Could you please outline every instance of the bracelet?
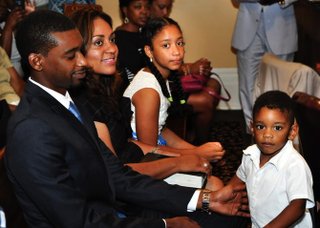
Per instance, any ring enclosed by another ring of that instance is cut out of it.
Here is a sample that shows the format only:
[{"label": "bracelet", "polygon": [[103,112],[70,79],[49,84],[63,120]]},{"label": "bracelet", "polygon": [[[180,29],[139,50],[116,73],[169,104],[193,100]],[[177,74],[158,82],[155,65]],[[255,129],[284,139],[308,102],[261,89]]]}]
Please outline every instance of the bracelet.
[{"label": "bracelet", "polygon": [[210,201],[211,191],[207,190],[203,190],[202,193],[202,206],[201,210],[204,212],[209,213],[207,214],[211,214],[210,207],[209,209]]},{"label": "bracelet", "polygon": [[277,3],[281,6],[284,6],[285,4],[285,0],[281,0]]}]

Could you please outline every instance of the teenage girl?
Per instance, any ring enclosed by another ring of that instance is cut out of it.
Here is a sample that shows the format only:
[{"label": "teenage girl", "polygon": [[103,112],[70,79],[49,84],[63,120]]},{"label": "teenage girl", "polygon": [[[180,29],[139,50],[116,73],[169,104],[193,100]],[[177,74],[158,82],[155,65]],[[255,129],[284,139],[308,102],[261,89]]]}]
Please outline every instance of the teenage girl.
[{"label": "teenage girl", "polygon": [[[220,143],[216,142],[209,142],[196,147],[182,139],[165,126],[166,120],[168,115],[167,111],[171,103],[176,100],[171,95],[169,88],[168,76],[173,75],[173,82],[178,82],[177,77],[174,77],[175,72],[182,66],[185,50],[184,48],[185,44],[182,32],[178,24],[173,20],[169,18],[152,18],[147,23],[142,31],[144,40],[144,51],[147,57],[147,67],[141,69],[134,78],[124,93],[124,96],[131,99],[131,108],[133,115],[131,122],[131,127],[133,131],[133,138],[147,144],[156,146],[169,147],[167,150],[172,151],[184,149],[185,153],[195,153],[204,156],[210,160],[218,160],[222,158],[224,151]],[[182,97],[180,97],[178,103],[185,103]],[[179,83],[175,83],[177,87],[179,91]]]}]

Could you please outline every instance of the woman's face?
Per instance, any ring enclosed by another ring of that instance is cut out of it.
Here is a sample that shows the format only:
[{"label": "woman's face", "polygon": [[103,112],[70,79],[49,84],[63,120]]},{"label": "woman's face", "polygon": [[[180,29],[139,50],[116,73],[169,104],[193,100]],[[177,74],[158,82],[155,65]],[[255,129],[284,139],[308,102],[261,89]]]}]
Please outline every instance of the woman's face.
[{"label": "woman's face", "polygon": [[100,18],[96,18],[93,22],[93,35],[91,40],[88,46],[86,57],[88,65],[92,67],[94,72],[100,74],[113,75],[116,71],[116,64],[118,53],[118,49],[115,43],[115,36],[111,27],[107,22]]},{"label": "woman's face", "polygon": [[154,64],[163,76],[168,76],[171,70],[177,70],[181,67],[183,60],[185,51],[184,46],[185,45],[182,34],[178,27],[174,25],[167,25],[158,33],[153,37],[152,44],[153,48],[150,52],[150,56],[147,57],[151,57]]},{"label": "woman's face", "polygon": [[131,23],[139,27],[141,27],[145,25],[149,17],[150,13],[149,4],[148,5],[148,0],[134,0],[127,6],[129,7],[124,7],[124,12],[126,16],[129,20],[129,23]]}]

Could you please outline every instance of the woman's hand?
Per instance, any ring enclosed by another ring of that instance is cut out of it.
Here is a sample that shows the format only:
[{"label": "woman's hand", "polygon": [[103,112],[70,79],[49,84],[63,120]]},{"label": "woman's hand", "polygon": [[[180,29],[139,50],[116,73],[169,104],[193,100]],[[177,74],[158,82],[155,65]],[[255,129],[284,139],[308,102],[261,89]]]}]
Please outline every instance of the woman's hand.
[{"label": "woman's hand", "polygon": [[34,11],[35,11],[35,3],[34,1],[26,0],[25,3],[25,14],[27,15]]},{"label": "woman's hand", "polygon": [[218,142],[208,142],[206,143],[201,145],[195,148],[195,150],[196,154],[201,156],[209,160],[210,161],[214,161],[221,160],[225,153],[225,151],[221,144]]},{"label": "woman's hand", "polygon": [[15,28],[17,23],[23,19],[24,15],[24,10],[20,8],[16,8],[12,10],[7,19],[5,25],[4,29],[8,29],[12,32]]},{"label": "woman's hand", "polygon": [[176,157],[177,161],[177,165],[179,172],[201,172],[211,175],[211,170],[212,168],[209,161],[206,159],[200,156],[196,155],[182,155],[184,156]]}]

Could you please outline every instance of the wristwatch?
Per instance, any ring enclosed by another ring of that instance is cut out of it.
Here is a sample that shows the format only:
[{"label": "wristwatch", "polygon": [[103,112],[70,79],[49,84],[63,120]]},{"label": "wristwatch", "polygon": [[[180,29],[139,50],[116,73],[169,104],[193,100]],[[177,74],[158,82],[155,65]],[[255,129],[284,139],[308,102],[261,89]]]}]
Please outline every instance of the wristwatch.
[{"label": "wristwatch", "polygon": [[202,191],[202,206],[201,210],[204,212],[209,213],[207,214],[211,214],[210,207],[209,209],[210,201],[211,191],[205,189],[203,190]]}]

